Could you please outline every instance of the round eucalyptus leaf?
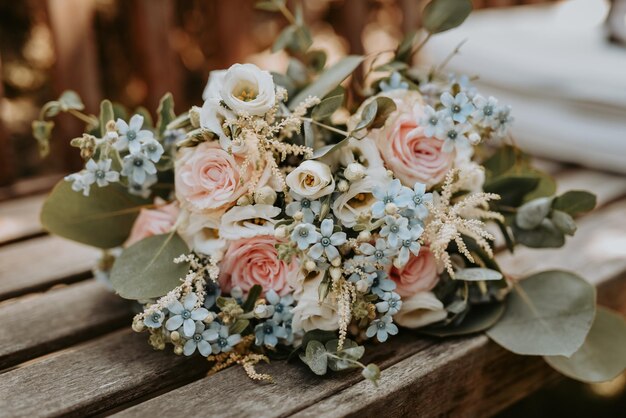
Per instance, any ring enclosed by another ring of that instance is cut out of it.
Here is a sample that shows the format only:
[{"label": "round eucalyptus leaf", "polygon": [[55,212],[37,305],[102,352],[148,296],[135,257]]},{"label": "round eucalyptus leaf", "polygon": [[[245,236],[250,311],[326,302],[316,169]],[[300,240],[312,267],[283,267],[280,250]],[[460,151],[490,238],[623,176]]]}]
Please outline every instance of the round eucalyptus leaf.
[{"label": "round eucalyptus leaf", "polygon": [[507,308],[503,316],[487,333],[490,338],[503,347],[515,353],[523,355],[555,355],[570,356],[578,350],[583,343],[591,327],[595,313],[596,290],[591,284],[575,274],[565,271],[554,270],[538,273],[520,281],[507,298]]},{"label": "round eucalyptus leaf", "polygon": [[553,208],[567,213],[573,216],[590,211],[596,206],[596,196],[593,194],[586,191],[573,190],[567,192],[562,195],[554,199]]},{"label": "round eucalyptus leaf", "polygon": [[148,202],[130,194],[118,184],[111,184],[105,187],[92,186],[89,196],[85,197],[79,192],[72,190],[70,181],[61,180],[55,187],[44,203],[41,213],[41,222],[44,228],[52,233],[68,239],[96,247],[106,249],[121,246],[128,237],[133,224],[141,208]]},{"label": "round eucalyptus leaf", "polygon": [[533,200],[522,205],[518,210],[516,216],[516,224],[521,228],[527,230],[531,230],[540,225],[543,220],[547,217],[551,209],[552,199],[543,197]]},{"label": "round eucalyptus leaf", "polygon": [[502,316],[505,310],[505,303],[491,303],[487,304],[472,305],[469,311],[460,324],[456,325],[448,325],[444,327],[431,326],[417,330],[421,333],[432,336],[441,337],[458,336],[472,334],[484,331],[493,326]]},{"label": "round eucalyptus leaf", "polygon": [[551,219],[556,228],[565,234],[570,235],[574,235],[577,228],[574,220],[568,213],[557,210],[553,210],[551,217]]},{"label": "round eucalyptus leaf", "polygon": [[591,329],[583,345],[571,357],[559,356],[545,356],[545,360],[554,368],[561,373],[571,378],[586,382],[599,382],[611,380],[621,374],[626,368],[626,322],[621,314],[599,307]]},{"label": "round eucalyptus leaf", "polygon": [[499,280],[503,277],[501,273],[497,271],[485,268],[464,268],[466,269],[461,269],[455,272],[454,278],[458,280],[471,281],[480,281]]},{"label": "round eucalyptus leaf", "polygon": [[469,15],[472,9],[472,4],[471,0],[433,0],[424,7],[422,22],[423,26],[429,33],[434,34],[452,29],[460,25]]},{"label": "round eucalyptus leaf", "polygon": [[314,373],[318,375],[322,375],[326,374],[328,366],[328,358],[326,354],[326,350],[324,346],[321,342],[314,340],[308,342],[306,348],[305,353],[300,355],[300,357],[309,367]]},{"label": "round eucalyptus leaf", "polygon": [[181,283],[180,279],[184,278],[189,268],[189,263],[174,263],[173,259],[189,252],[187,245],[177,233],[152,236],[142,240],[125,249],[115,262],[111,274],[111,283],[115,291],[123,298],[137,300],[156,298],[166,294]]}]

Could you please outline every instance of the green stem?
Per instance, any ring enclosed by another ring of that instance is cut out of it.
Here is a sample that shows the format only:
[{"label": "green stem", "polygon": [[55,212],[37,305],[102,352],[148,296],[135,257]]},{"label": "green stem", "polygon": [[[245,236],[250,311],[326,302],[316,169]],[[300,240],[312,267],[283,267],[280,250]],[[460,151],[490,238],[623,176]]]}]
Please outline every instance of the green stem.
[{"label": "green stem", "polygon": [[410,55],[411,57],[420,51],[423,47],[430,39],[432,37],[432,33],[428,33],[426,37],[417,45],[417,47],[412,50]]},{"label": "green stem", "polygon": [[280,11],[283,15],[292,25],[296,25],[296,20],[294,16],[290,11],[283,3],[277,2]]},{"label": "green stem", "polygon": [[307,121],[311,123],[324,128],[328,130],[345,136],[346,137],[350,136],[351,134],[350,132],[344,131],[325,124],[319,122],[314,120],[314,119],[306,117],[301,117],[299,118],[303,121]]},{"label": "green stem", "polygon": [[69,109],[68,112],[69,113],[75,117],[83,121],[88,124],[94,124],[95,121],[94,118],[81,112],[74,109]]}]

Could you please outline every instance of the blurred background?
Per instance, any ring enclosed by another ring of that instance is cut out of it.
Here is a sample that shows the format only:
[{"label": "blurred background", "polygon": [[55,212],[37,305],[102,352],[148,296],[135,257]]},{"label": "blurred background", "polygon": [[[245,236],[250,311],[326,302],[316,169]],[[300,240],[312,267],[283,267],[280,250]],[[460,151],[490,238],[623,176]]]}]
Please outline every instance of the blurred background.
[{"label": "blurred background", "polygon": [[[201,103],[201,94],[210,71],[248,60],[268,70],[283,70],[288,57],[268,50],[286,23],[281,15],[255,10],[253,0],[0,0],[0,200],[47,190],[64,174],[82,166],[77,151],[69,147],[69,140],[82,132],[83,124],[64,116],[57,118],[50,158],[40,159],[36,143],[31,134],[31,121],[37,118],[40,106],[70,88],[81,94],[88,113],[98,113],[99,102],[106,97],[131,109],[144,106],[154,114],[159,98],[167,91],[174,93],[177,113]],[[437,65],[460,44],[465,42],[447,69],[482,76],[475,80],[482,91],[513,105],[516,138],[526,148],[538,155],[619,172],[626,173],[626,0],[570,0],[566,1],[518,0],[473,0],[475,11],[462,27],[434,38],[417,59],[423,65]],[[404,33],[419,27],[421,10],[426,2],[415,0],[303,0],[305,17],[315,37],[314,47],[327,50],[330,63],[347,53],[363,54],[394,49]],[[622,416],[626,410],[626,375],[608,384],[587,386],[568,381],[542,391],[504,412],[501,416]]]}]

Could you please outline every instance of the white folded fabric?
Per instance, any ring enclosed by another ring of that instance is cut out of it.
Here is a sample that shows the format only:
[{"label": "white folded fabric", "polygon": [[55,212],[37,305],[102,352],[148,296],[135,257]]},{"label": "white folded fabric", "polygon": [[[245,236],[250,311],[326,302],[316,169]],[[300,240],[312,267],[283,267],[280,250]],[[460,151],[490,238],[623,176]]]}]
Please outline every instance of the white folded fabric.
[{"label": "white folded fabric", "polygon": [[535,154],[565,161],[626,173],[626,48],[609,44],[606,40],[602,24],[608,8],[605,2],[598,0],[573,0],[555,5],[529,6],[474,12],[460,28],[432,37],[420,58],[424,64],[437,65],[461,42],[467,39],[459,54],[445,67],[451,71],[480,76],[476,83],[483,95],[493,95],[501,101],[513,105],[513,136],[523,148]]}]

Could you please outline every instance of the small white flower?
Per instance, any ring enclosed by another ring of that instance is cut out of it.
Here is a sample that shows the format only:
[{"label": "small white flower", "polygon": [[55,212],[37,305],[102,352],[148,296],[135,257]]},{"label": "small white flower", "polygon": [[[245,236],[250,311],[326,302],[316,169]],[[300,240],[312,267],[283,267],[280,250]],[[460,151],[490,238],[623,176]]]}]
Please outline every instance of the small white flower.
[{"label": "small white flower", "polygon": [[228,70],[215,70],[210,72],[206,87],[205,88],[202,95],[203,100],[214,99],[220,99],[220,88],[223,83],[224,78]]},{"label": "small white flower", "polygon": [[321,162],[310,160],[306,160],[286,177],[286,183],[294,192],[301,196],[311,199],[315,199],[329,194],[333,192],[335,188],[335,183],[333,175],[329,166]]},{"label": "small white flower", "polygon": [[219,238],[235,240],[235,239],[248,238],[259,235],[274,235],[274,225],[276,221],[272,219],[280,214],[280,208],[269,205],[257,204],[258,205],[238,206],[234,206],[222,216],[219,232]]},{"label": "small white flower", "polygon": [[366,174],[366,170],[364,166],[359,163],[356,162],[348,164],[344,171],[344,175],[348,181],[355,181],[363,178]]},{"label": "small white flower", "polygon": [[240,114],[245,113],[256,116],[261,116],[268,112],[275,104],[275,86],[271,75],[268,71],[263,71],[253,64],[234,64],[227,71],[223,78],[220,90],[220,95],[222,99],[235,113]]},{"label": "small white flower", "polygon": [[[203,106],[199,111],[200,126],[203,128],[208,130],[218,136],[220,142],[220,146],[227,151],[231,151],[227,148],[232,146],[232,142],[230,139],[230,132],[224,131],[224,125],[227,120],[234,120],[235,116],[234,113],[222,106],[219,98],[210,98],[204,102]],[[233,152],[237,151],[236,149],[232,149]]]},{"label": "small white flower", "polygon": [[93,159],[90,159],[85,166],[87,170],[83,177],[83,181],[87,184],[93,184],[94,182],[100,187],[106,186],[111,182],[115,182],[119,181],[119,173],[111,169],[112,159],[104,159],[96,163]]},{"label": "small white flower", "polygon": [[275,190],[269,186],[264,186],[254,191],[254,197],[255,203],[265,205],[273,205],[276,200],[277,194]]}]

